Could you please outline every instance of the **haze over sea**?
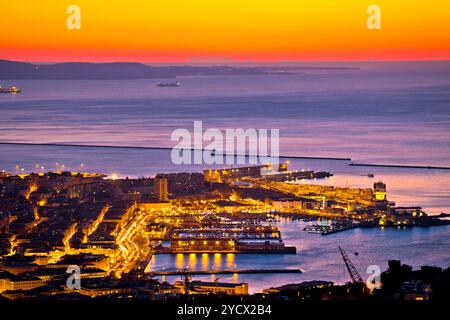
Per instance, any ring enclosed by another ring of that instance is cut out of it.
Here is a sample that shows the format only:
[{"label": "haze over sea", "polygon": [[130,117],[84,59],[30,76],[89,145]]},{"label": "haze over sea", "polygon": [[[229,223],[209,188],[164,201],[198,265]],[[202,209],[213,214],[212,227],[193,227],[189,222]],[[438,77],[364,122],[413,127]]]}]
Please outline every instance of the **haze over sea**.
[{"label": "haze over sea", "polygon": [[[0,80],[2,86],[16,85],[24,89],[21,95],[0,94],[0,142],[13,142],[172,147],[171,132],[178,127],[192,130],[194,120],[202,120],[205,128],[280,128],[280,154],[294,156],[349,157],[356,163],[450,166],[450,62],[408,63],[341,63],[340,66],[362,67],[357,70],[319,70],[291,75],[186,77],[178,79],[183,85],[177,88],[156,87],[157,80]],[[404,262],[419,266],[423,264],[450,266],[450,240],[448,227],[406,230],[354,230],[322,238],[304,233],[299,223],[281,223],[287,234],[285,243],[298,245],[298,255],[281,259],[273,256],[235,256],[233,264],[239,267],[256,263],[305,267],[307,272],[298,277],[297,281],[319,277],[337,281],[337,240],[343,241],[349,250],[364,251],[362,271],[370,264],[386,262],[387,258],[404,258]],[[54,170],[55,162],[64,163],[68,169],[76,170],[83,162],[85,170],[108,173],[116,172],[123,176],[148,176],[158,172],[201,171],[205,166],[176,166],[171,163],[169,151],[159,150],[109,149],[4,145],[0,145],[0,168],[14,173],[16,164],[31,172],[36,164]],[[389,199],[405,206],[421,205],[428,213],[450,212],[450,170],[428,170],[349,167],[346,161],[291,160],[293,169],[307,168],[330,171],[336,175],[332,179],[314,182],[359,187],[371,187],[374,181],[366,176],[371,173],[388,184]],[[253,277],[253,288],[292,281],[291,275],[282,279],[270,276]]]}]

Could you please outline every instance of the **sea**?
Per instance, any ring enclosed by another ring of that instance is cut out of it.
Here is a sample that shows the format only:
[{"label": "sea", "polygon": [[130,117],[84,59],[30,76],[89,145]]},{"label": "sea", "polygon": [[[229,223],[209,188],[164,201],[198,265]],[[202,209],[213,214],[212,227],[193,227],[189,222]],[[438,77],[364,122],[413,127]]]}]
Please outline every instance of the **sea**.
[{"label": "sea", "polygon": [[[124,177],[146,177],[165,172],[200,172],[205,169],[224,165],[189,164],[175,165],[171,159],[171,149],[175,144],[171,139],[172,131],[180,128],[192,131],[194,121],[203,121],[203,129],[280,129],[280,152],[293,170],[309,169],[329,171],[334,175],[328,179],[305,181],[301,183],[371,188],[376,180],[387,183],[388,199],[402,206],[420,206],[431,215],[450,212],[450,170],[349,166],[353,163],[389,164],[450,167],[450,61],[423,62],[371,62],[328,64],[313,64],[322,68],[300,70],[261,76],[193,76],[177,78],[181,87],[157,87],[156,83],[165,79],[119,80],[0,80],[2,87],[15,85],[23,89],[22,94],[0,94],[0,170],[16,173],[54,170],[63,166],[66,170],[97,172]],[[385,270],[388,259],[398,259],[415,267],[423,265],[450,266],[450,227],[399,229],[356,229],[326,236],[308,234],[302,230],[308,222],[283,219],[278,222],[285,244],[297,246],[297,255],[157,255],[148,263],[153,270],[176,269],[186,265],[193,269],[230,268],[300,268],[303,274],[255,275],[222,276],[221,281],[249,282],[251,292],[257,292],[268,287],[311,280],[326,280],[341,283],[349,280],[338,250],[339,245],[345,249],[363,276],[370,265],[378,265]],[[346,158],[351,160],[309,159],[297,157]]]}]

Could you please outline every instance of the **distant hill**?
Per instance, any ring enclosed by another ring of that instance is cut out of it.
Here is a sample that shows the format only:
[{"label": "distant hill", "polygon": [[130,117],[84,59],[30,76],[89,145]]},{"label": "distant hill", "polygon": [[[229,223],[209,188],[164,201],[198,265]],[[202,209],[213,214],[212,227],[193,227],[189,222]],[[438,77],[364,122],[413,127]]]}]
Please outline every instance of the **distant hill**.
[{"label": "distant hill", "polygon": [[0,60],[0,79],[105,79],[141,79],[164,78],[173,78],[179,76],[202,75],[258,75],[269,74],[270,72],[257,68],[236,67],[222,66],[162,66],[160,67],[150,66],[140,63],[128,63],[124,62],[110,63],[83,63],[77,62],[50,64],[34,64],[4,60]]},{"label": "distant hill", "polygon": [[362,68],[358,67],[338,66],[262,66],[257,68],[264,71],[279,72],[287,72],[308,71],[332,71],[353,70],[359,70]]}]

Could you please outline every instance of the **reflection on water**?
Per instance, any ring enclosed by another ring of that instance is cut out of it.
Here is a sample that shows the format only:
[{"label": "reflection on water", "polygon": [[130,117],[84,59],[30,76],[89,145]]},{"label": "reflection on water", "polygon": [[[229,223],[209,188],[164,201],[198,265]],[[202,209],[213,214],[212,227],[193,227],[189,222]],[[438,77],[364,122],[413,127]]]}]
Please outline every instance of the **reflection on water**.
[{"label": "reflection on water", "polygon": [[189,269],[196,269],[197,267],[197,254],[193,253],[192,253],[190,254],[189,255],[189,261],[188,265]]},{"label": "reflection on water", "polygon": [[235,262],[235,254],[229,253],[227,253],[226,256],[226,267],[227,269],[231,269],[236,267]]},{"label": "reflection on water", "polygon": [[173,259],[172,267],[165,267],[160,264],[166,260],[165,255],[156,255],[151,258],[147,267],[147,271],[152,270],[174,269],[180,270],[186,268],[193,270],[215,270],[234,269],[237,267],[236,262],[236,254],[230,253],[223,254],[219,253],[191,253],[187,254],[180,253],[172,255]]},{"label": "reflection on water", "polygon": [[203,270],[207,270],[209,266],[209,254],[203,253],[201,256],[201,269]]},{"label": "reflection on water", "polygon": [[221,269],[220,268],[222,264],[222,254],[216,253],[214,255],[214,264],[213,268],[217,269]]},{"label": "reflection on water", "polygon": [[183,269],[185,266],[184,259],[184,255],[182,254],[176,254],[176,258],[175,265],[177,269]]}]

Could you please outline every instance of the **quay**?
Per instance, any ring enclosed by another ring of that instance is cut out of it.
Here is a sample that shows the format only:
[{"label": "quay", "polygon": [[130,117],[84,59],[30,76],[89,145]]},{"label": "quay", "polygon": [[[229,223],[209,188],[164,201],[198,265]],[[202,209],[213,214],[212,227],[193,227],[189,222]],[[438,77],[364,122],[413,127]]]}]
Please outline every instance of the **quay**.
[{"label": "quay", "polygon": [[303,271],[299,269],[237,269],[235,270],[213,270],[187,271],[183,270],[171,271],[157,271],[147,272],[151,276],[161,276],[182,275],[187,275],[185,274],[194,275],[212,275],[243,274],[299,274]]},{"label": "quay", "polygon": [[[177,148],[154,146],[133,146],[125,145],[121,146],[113,145],[101,145],[83,144],[61,143],[39,143],[17,142],[0,141],[0,145],[11,145],[34,146],[59,147],[66,147],[89,148],[101,148],[124,149],[130,149],[157,150],[173,150],[171,149],[179,150],[202,151],[215,151],[203,148]],[[351,161],[352,159],[348,157],[331,157],[309,156],[283,155],[279,155],[279,159],[299,159],[322,160],[347,161]],[[217,155],[228,156],[226,155],[232,156],[249,157],[249,154],[229,153],[224,153],[216,152]]]},{"label": "quay", "polygon": [[237,249],[213,249],[215,248],[207,249],[197,249],[191,248],[183,249],[167,247],[155,247],[155,254],[176,254],[180,253],[185,254],[192,254],[190,253],[197,254],[208,253],[212,254],[217,253],[225,254],[229,253],[238,254],[296,254],[296,247],[285,246],[287,247],[273,249],[275,248],[259,248]]}]

